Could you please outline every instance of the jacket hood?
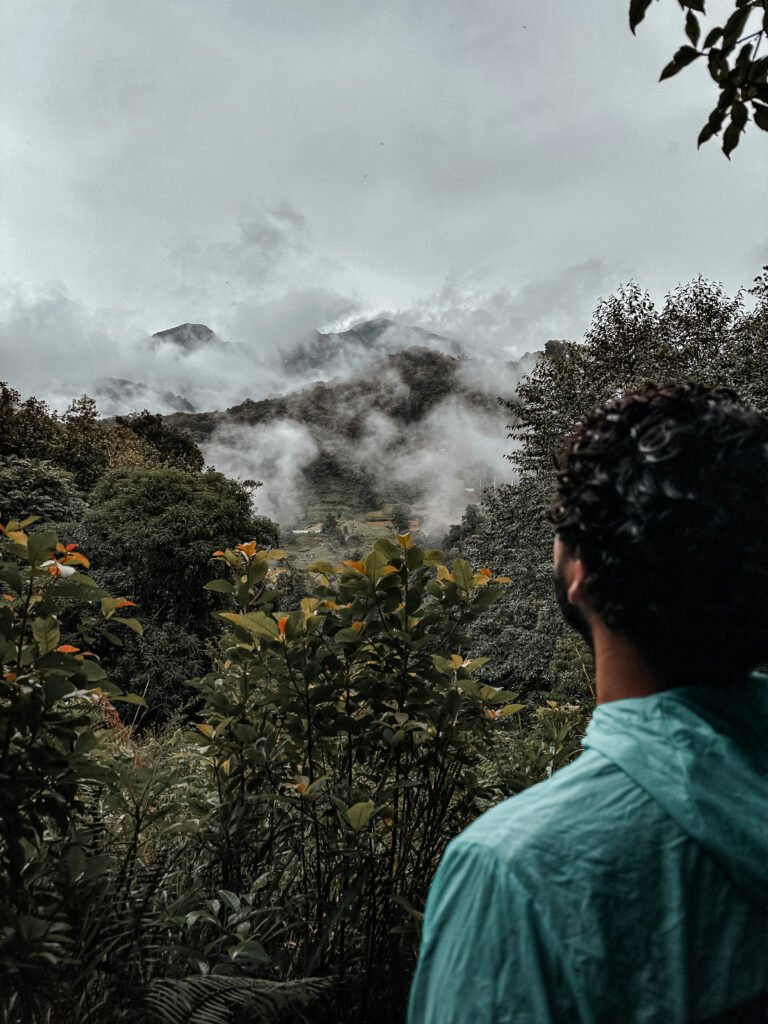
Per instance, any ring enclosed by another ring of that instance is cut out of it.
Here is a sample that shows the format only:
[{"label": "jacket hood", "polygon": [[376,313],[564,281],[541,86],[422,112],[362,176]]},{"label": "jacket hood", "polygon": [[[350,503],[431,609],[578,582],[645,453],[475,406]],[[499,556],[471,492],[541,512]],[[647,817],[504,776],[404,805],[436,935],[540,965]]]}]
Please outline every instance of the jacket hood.
[{"label": "jacket hood", "polygon": [[768,676],[754,674],[739,688],[684,687],[641,698],[618,700],[596,707],[582,746],[596,750],[618,766],[643,789],[698,843],[718,861],[748,900],[768,909]]}]

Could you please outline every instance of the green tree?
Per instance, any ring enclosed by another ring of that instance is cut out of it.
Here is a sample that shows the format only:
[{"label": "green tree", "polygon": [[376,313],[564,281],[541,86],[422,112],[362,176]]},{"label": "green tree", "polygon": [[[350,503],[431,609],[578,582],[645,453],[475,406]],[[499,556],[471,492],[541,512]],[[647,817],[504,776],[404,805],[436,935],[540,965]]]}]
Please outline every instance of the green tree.
[{"label": "green tree", "polygon": [[15,456],[24,458],[51,459],[58,448],[61,429],[60,422],[43,401],[31,397],[22,402],[20,393],[4,382],[0,382],[0,456]]},{"label": "green tree", "polygon": [[47,461],[11,456],[0,458],[0,491],[4,513],[15,518],[22,518],[27,515],[37,515],[43,522],[52,523],[82,519],[88,506],[74,483],[72,474]]},{"label": "green tree", "polygon": [[105,471],[108,463],[108,447],[107,430],[99,419],[95,401],[86,395],[73,400],[62,418],[56,458],[57,463],[72,473],[77,485],[85,490],[90,490]]},{"label": "green tree", "polygon": [[[446,567],[441,552],[422,550],[405,534],[396,543],[381,539],[364,560],[310,566],[317,582],[295,612],[276,611],[269,583],[271,553],[246,543],[216,556],[231,570],[230,580],[214,579],[207,588],[230,599],[233,610],[219,614],[227,628],[214,671],[199,683],[204,704],[194,737],[202,748],[210,789],[220,794],[192,833],[204,850],[216,849],[217,884],[241,893],[263,878],[286,880],[277,901],[288,906],[294,972],[332,971],[339,982],[333,1020],[385,1021],[402,1017],[426,891],[446,841],[469,822],[493,795],[475,770],[497,731],[521,709],[503,689],[481,685],[473,676],[482,663],[466,658],[466,628],[490,607],[503,589],[488,571],[475,572],[463,558]],[[285,852],[279,864],[274,861],[275,835],[281,836]]]},{"label": "green tree", "polygon": [[278,542],[277,528],[271,521],[254,515],[248,488],[214,471],[199,473],[172,469],[126,468],[107,471],[91,493],[91,507],[83,522],[81,544],[90,550],[103,570],[102,578],[135,598],[145,613],[159,622],[172,622],[200,634],[210,632],[210,612],[216,607],[213,597],[201,590],[209,575],[211,551],[231,545],[237,537],[252,537],[264,545]]},{"label": "green tree", "polygon": [[474,524],[466,517],[461,531],[454,535],[461,551],[513,579],[481,629],[473,630],[473,653],[493,658],[482,674],[490,681],[512,687],[527,697],[576,699],[589,693],[592,669],[587,648],[565,627],[554,600],[552,577],[552,531],[545,518],[554,486],[553,457],[566,437],[586,412],[626,389],[648,382],[671,383],[694,379],[713,386],[730,386],[761,410],[768,410],[768,274],[763,272],[752,290],[752,305],[743,291],[730,298],[720,286],[699,278],[672,291],[658,309],[637,284],[630,284],[599,303],[583,342],[560,342],[549,345],[508,405],[514,417],[510,432],[516,446],[509,456],[521,476],[515,484],[486,492]]},{"label": "green tree", "polygon": [[210,669],[210,661],[205,642],[198,634],[172,622],[156,623],[150,620],[141,636],[125,637],[124,647],[116,649],[110,659],[110,678],[117,686],[133,690],[145,699],[147,707],[140,715],[141,728],[166,724],[178,712],[182,712],[196,694],[189,684]]},{"label": "green tree", "polygon": [[548,479],[529,474],[515,484],[502,486],[486,491],[482,503],[466,522],[459,550],[473,562],[483,561],[495,573],[510,577],[512,581],[476,627],[471,630],[473,656],[489,659],[480,674],[485,681],[516,691],[521,699],[542,702],[549,698],[582,700],[591,698],[592,660],[587,646],[565,625],[554,595],[552,563],[552,530],[546,519],[546,510],[551,496]]},{"label": "green tree", "polygon": [[410,525],[413,515],[411,507],[406,503],[401,502],[394,505],[391,512],[391,520],[396,532],[402,534],[407,533],[410,529]]},{"label": "green tree", "polygon": [[137,437],[144,441],[154,453],[155,464],[192,472],[200,472],[204,467],[204,458],[201,451],[188,434],[166,423],[162,415],[144,411],[128,416],[117,416],[115,420],[116,424],[127,428]]},{"label": "green tree", "polygon": [[[721,132],[727,118],[729,122],[723,133],[722,148],[727,157],[736,148],[750,116],[759,129],[768,131],[768,55],[759,56],[760,46],[768,32],[768,0],[734,0],[729,17],[720,23],[702,23],[700,16],[707,16],[705,0],[678,0],[679,7],[685,12],[685,33],[688,41],[680,47],[661,73],[661,80],[668,79],[695,62],[706,61],[710,76],[719,92],[719,97],[698,137],[699,146]],[[652,0],[629,0],[629,21],[633,33],[644,18]]]},{"label": "green tree", "polygon": [[669,293],[660,309],[655,306],[646,292],[633,282],[599,303],[583,342],[562,342],[540,356],[532,372],[522,381],[514,398],[506,403],[513,415],[510,436],[517,445],[509,457],[519,470],[545,476],[551,473],[553,456],[580,418],[592,408],[625,389],[648,382],[673,383],[694,379],[713,386],[731,386],[759,408],[768,408],[768,272],[762,273],[751,290],[755,305],[750,309],[744,290],[729,298],[721,286],[700,278]]},{"label": "green tree", "polygon": [[[104,770],[93,750],[99,745],[91,723],[98,696],[136,700],[110,684],[102,667],[88,651],[96,636],[123,627],[140,630],[138,622],[120,615],[121,601],[111,598],[81,571],[89,561],[72,547],[60,544],[55,534],[47,532],[26,533],[32,519],[4,523],[0,545],[0,880],[0,1005],[4,1020],[31,1022],[50,1020],[50,997],[56,986],[54,969],[70,965],[74,946],[73,923],[67,912],[67,891],[73,863],[79,849],[78,820],[86,794],[104,780]],[[69,610],[66,627],[61,613],[65,607]]]}]

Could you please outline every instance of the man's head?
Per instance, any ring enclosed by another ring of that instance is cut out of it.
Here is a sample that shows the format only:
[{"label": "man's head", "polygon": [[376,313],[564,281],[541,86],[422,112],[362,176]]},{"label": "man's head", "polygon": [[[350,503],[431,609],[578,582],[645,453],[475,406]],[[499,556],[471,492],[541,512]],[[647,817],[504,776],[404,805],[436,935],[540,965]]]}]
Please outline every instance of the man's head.
[{"label": "man's head", "polygon": [[586,416],[557,459],[558,489],[549,516],[556,528],[555,561],[556,591],[567,621],[590,639],[590,621],[598,617],[607,628],[628,638],[666,685],[734,682],[768,657],[768,418],[745,408],[733,392],[691,384],[665,387],[647,386],[626,394]]}]

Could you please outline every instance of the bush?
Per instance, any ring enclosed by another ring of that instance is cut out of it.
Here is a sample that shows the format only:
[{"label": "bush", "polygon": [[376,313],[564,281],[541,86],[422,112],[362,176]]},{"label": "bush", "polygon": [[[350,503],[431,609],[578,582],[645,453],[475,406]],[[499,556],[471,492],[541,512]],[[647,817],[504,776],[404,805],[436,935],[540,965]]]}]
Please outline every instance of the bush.
[{"label": "bush", "polygon": [[38,516],[43,523],[50,523],[82,519],[88,506],[75,485],[72,474],[55,466],[51,462],[8,455],[0,460],[0,493],[2,497],[3,509],[6,516],[19,519],[31,515]]}]

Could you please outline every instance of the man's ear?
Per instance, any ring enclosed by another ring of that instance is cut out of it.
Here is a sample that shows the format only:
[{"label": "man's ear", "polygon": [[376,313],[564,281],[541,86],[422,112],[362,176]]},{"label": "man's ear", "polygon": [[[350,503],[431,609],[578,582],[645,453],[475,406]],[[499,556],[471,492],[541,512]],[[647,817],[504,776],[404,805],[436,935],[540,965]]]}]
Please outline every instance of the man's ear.
[{"label": "man's ear", "polygon": [[567,571],[567,596],[570,603],[578,606],[586,603],[586,590],[585,583],[587,574],[584,563],[577,553],[569,559]]}]

